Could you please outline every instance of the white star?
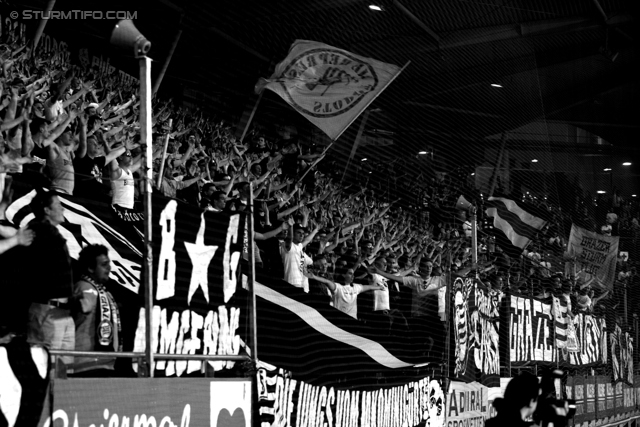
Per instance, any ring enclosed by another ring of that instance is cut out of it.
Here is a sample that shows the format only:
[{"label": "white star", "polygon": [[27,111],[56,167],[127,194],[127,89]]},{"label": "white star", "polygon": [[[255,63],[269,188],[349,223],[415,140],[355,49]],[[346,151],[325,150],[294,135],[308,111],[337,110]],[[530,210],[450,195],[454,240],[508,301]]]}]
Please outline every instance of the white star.
[{"label": "white star", "polygon": [[208,246],[204,245],[204,236],[206,225],[203,212],[201,216],[201,223],[197,234],[195,243],[184,242],[186,248],[192,263],[192,271],[188,294],[188,304],[190,305],[191,300],[196,290],[201,287],[207,302],[209,302],[208,285],[208,278],[207,276],[209,264],[219,246]]}]

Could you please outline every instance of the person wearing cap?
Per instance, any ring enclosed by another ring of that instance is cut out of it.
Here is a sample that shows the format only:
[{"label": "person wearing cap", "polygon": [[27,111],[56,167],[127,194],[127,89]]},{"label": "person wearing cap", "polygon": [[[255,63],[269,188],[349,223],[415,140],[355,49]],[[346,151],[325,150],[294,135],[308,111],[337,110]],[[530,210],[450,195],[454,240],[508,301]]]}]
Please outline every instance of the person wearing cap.
[{"label": "person wearing cap", "polygon": [[91,103],[86,107],[85,112],[89,117],[98,116],[97,108],[98,109],[99,108],[99,104],[97,103]]}]

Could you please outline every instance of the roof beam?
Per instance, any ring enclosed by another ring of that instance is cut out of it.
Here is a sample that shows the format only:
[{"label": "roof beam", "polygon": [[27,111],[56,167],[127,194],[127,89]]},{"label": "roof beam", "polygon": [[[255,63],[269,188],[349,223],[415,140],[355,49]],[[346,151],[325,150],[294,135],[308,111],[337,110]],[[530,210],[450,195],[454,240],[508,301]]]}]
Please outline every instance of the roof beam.
[{"label": "roof beam", "polygon": [[393,0],[393,4],[406,16],[423,30],[439,45],[441,39],[438,35],[421,20],[416,16],[408,9],[398,0]]},{"label": "roof beam", "polygon": [[408,101],[403,104],[419,107],[426,108],[437,110],[452,112],[470,115],[500,119],[504,117],[499,115],[477,111],[470,110],[464,109],[431,104],[422,102],[414,101]]}]

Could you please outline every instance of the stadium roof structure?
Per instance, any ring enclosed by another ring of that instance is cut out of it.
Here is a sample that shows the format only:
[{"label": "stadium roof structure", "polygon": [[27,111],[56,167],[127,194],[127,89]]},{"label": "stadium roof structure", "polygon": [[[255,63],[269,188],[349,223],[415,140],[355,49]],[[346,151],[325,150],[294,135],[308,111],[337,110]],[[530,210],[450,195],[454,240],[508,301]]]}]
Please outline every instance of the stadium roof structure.
[{"label": "stadium roof structure", "polygon": [[[638,157],[637,136],[640,126],[640,64],[638,51],[640,2],[625,0],[305,0],[288,1],[215,0],[110,1],[105,7],[74,0],[58,0],[54,9],[105,9],[137,11],[136,25],[153,44],[150,55],[155,61],[154,76],[164,61],[179,30],[181,35],[160,92],[170,93],[172,87],[181,87],[183,95],[199,100],[215,112],[238,118],[255,104],[254,86],[259,77],[268,77],[296,39],[316,40],[361,55],[402,66],[409,60],[411,64],[372,105],[366,131],[389,136],[402,144],[402,151],[413,156],[422,148],[473,147],[483,143],[495,145],[495,138],[485,138],[535,122],[561,122],[587,130],[619,149]],[[56,32],[62,38],[105,39],[108,21],[50,21],[45,31]],[[288,122],[301,127],[312,127],[270,91],[261,102],[258,115],[269,121]],[[46,0],[32,0],[22,7],[45,8]]]}]

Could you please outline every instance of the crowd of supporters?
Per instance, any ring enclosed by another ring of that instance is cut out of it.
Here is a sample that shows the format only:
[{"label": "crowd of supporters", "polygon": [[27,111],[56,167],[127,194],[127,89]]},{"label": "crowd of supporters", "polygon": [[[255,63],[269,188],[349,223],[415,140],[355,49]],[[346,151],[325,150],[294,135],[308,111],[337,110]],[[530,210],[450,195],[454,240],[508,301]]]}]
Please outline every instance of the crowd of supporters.
[{"label": "crowd of supporters", "polygon": [[[230,124],[204,115],[201,111],[188,111],[158,97],[153,100],[153,167],[155,191],[208,211],[245,211],[253,196],[257,266],[295,286],[325,298],[327,303],[360,321],[382,326],[390,332],[427,338],[426,353],[444,345],[445,275],[478,272],[480,281],[492,290],[545,298],[553,295],[566,297],[573,312],[604,313],[606,308],[628,306],[629,318],[622,320],[629,325],[640,301],[624,290],[638,287],[636,266],[640,227],[638,202],[619,198],[594,200],[584,193],[576,193],[573,208],[565,211],[547,201],[517,195],[547,212],[551,221],[520,257],[509,256],[497,246],[483,210],[484,198],[451,170],[411,192],[397,191],[401,198],[392,200],[368,180],[355,180],[353,185],[343,185],[335,166],[320,147],[313,146],[286,129],[279,134],[255,125],[243,140],[235,138]],[[142,155],[138,118],[140,106],[137,85],[123,85],[114,77],[101,74],[99,70],[62,63],[54,65],[23,46],[10,42],[0,53],[2,63],[0,117],[0,188],[1,252],[11,253],[18,247],[29,247],[46,233],[51,240],[58,237],[49,227],[17,230],[3,216],[11,198],[11,180],[65,194],[107,202],[123,212],[141,211]],[[616,283],[612,292],[603,292],[581,281],[566,254],[569,223],[587,224],[590,230],[622,236],[621,250],[630,255],[619,259]],[[83,330],[83,339],[63,348],[96,349],[95,343],[88,345],[87,315],[98,306],[112,311],[111,318],[118,317],[113,297],[104,289],[107,252],[94,248],[91,256],[84,255],[84,276],[73,278],[74,288],[66,295],[35,296],[33,302],[68,309],[77,327]],[[478,217],[478,263],[472,262],[470,209],[456,209],[456,202],[463,193],[474,204]],[[52,197],[39,201],[42,212],[36,219],[55,226],[60,223],[58,202]],[[135,324],[112,324],[113,335],[99,340],[103,348],[118,348],[115,328],[135,328]],[[39,244],[40,256],[47,257],[45,247]],[[47,267],[51,262],[32,259]],[[58,240],[57,251],[65,250]]]}]

